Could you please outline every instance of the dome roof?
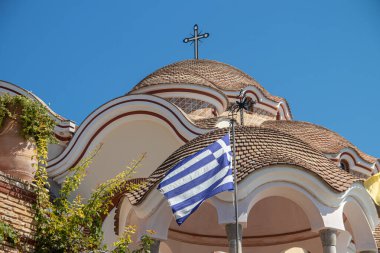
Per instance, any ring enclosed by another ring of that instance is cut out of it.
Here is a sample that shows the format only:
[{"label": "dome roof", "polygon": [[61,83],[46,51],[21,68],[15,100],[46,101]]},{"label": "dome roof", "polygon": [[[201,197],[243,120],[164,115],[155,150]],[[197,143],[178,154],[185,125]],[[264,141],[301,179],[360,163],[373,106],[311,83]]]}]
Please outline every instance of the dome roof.
[{"label": "dome roof", "polygon": [[136,85],[132,90],[133,91],[149,86],[163,84],[195,84],[214,88],[226,91],[237,91],[248,86],[254,86],[259,90],[267,97],[273,100],[278,101],[282,100],[281,98],[270,95],[260,84],[247,74],[236,68],[224,63],[210,60],[186,60],[174,63],[161,68],[149,75]]},{"label": "dome roof", "polygon": [[[297,166],[303,168],[319,177],[331,187],[337,191],[342,192],[348,189],[358,178],[342,170],[320,152],[305,142],[291,135],[273,129],[258,127],[237,127],[236,132],[237,178],[239,182],[249,175],[257,170],[268,166],[285,164]],[[132,204],[137,204],[141,202],[150,190],[154,188],[155,184],[163,178],[167,171],[184,158],[195,153],[209,145],[227,133],[228,129],[219,129],[200,136],[190,141],[178,149],[164,161],[162,165],[157,168],[150,177],[146,179],[146,184],[137,191],[126,193]]]},{"label": "dome roof", "polygon": [[310,145],[314,148],[326,154],[335,154],[339,153],[342,149],[346,148],[350,148],[356,151],[359,156],[364,160],[370,163],[376,163],[376,158],[366,154],[360,150],[350,142],[337,133],[328,129],[308,122],[292,121],[274,121],[270,120],[265,122],[260,126],[267,128],[275,129],[294,136],[304,141]]}]

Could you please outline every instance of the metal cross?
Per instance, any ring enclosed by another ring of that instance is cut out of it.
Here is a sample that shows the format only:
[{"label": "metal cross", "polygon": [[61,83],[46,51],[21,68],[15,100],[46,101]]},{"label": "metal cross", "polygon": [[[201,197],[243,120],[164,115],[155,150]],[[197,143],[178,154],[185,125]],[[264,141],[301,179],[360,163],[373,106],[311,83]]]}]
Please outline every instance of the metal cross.
[{"label": "metal cross", "polygon": [[198,59],[198,42],[200,39],[207,38],[209,37],[209,33],[199,34],[198,33],[198,26],[196,23],[194,26],[194,34],[192,36],[194,37],[186,38],[182,41],[185,43],[192,42],[194,43],[194,58],[197,59]]}]

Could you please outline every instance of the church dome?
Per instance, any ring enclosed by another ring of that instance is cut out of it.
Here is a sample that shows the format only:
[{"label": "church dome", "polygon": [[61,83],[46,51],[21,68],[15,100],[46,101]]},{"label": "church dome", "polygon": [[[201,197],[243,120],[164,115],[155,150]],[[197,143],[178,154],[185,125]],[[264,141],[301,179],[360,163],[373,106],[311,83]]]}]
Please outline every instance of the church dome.
[{"label": "church dome", "polygon": [[226,112],[231,104],[237,100],[241,89],[245,89],[248,99],[256,103],[255,109],[249,110],[251,116],[255,116],[255,120],[250,118],[246,120],[247,125],[253,125],[257,126],[266,120],[272,120],[277,118],[288,120],[292,118],[289,106],[285,99],[272,95],[250,76],[242,71],[234,67],[227,64],[211,60],[186,60],[173,63],[156,70],[141,81],[128,93],[128,95],[139,94],[155,95],[164,99],[178,107],[194,121],[208,119],[218,116],[225,116]]},{"label": "church dome", "polygon": [[171,64],[170,64],[157,70],[138,83],[132,90],[132,92],[149,86],[164,84],[192,84],[211,87],[223,91],[237,91],[248,86],[252,86],[258,89],[267,97],[278,102],[282,99],[271,95],[255,80],[247,74],[236,68],[227,64],[211,60],[185,60]]},{"label": "church dome", "polygon": [[359,149],[354,145],[346,139],[337,133],[321,126],[316,125],[308,122],[294,121],[282,121],[284,120],[276,121],[269,120],[264,122],[261,126],[267,128],[275,129],[280,131],[294,136],[309,144],[309,145],[325,154],[334,154],[339,153],[346,148],[350,148],[356,151],[361,158],[369,163],[376,163],[376,158],[366,154]]},{"label": "church dome", "polygon": [[253,78],[241,71],[227,64],[210,60],[185,60],[171,64],[170,64],[159,69],[148,76],[135,86],[134,90],[153,85],[160,84],[174,84],[182,83],[203,85],[224,90],[239,90],[249,85],[255,86],[261,90],[264,90],[262,86],[256,82]]},{"label": "church dome", "polygon": [[[326,157],[321,152],[297,137],[274,129],[259,127],[237,127],[235,132],[236,136],[237,177],[239,182],[255,171],[271,166],[282,165],[288,165],[300,167],[320,178],[333,189],[339,192],[347,190],[358,178],[341,169]],[[219,139],[227,133],[229,129],[219,129],[200,136],[190,141],[178,149],[167,158],[153,173],[150,177],[146,179],[146,184],[139,191],[131,192],[127,194],[132,204],[136,204],[141,202],[149,191],[153,189],[155,184],[161,180],[167,172],[176,164],[183,159],[199,151]]]}]

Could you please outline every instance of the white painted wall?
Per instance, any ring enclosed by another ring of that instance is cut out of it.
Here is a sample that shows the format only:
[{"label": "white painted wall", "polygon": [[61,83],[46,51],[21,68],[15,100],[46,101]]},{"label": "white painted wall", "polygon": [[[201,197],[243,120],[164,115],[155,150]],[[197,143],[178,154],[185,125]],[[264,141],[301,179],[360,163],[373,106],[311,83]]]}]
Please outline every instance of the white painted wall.
[{"label": "white painted wall", "polygon": [[154,121],[146,120],[139,120],[137,121],[131,121],[121,124],[110,132],[100,136],[96,142],[103,144],[101,149],[94,159],[93,163],[88,170],[88,174],[81,185],[78,191],[85,199],[95,189],[97,185],[113,177],[125,169],[129,162],[139,157],[142,153],[146,152],[146,157],[143,161],[141,168],[136,173],[133,177],[147,177],[175,150],[183,144],[173,133],[171,129]]},{"label": "white painted wall", "polygon": [[112,250],[112,245],[118,238],[113,231],[114,229],[114,223],[115,209],[114,207],[103,223],[102,229],[104,232],[103,244],[107,244],[110,250],[111,248]]}]

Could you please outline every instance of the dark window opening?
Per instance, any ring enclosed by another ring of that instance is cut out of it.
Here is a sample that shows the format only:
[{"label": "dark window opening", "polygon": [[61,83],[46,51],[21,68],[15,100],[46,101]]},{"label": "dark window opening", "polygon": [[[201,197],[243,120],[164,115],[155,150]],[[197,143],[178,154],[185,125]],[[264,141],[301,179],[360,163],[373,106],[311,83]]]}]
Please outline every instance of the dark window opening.
[{"label": "dark window opening", "polygon": [[341,169],[346,170],[344,171],[349,172],[349,164],[346,160],[342,160],[341,159],[340,164]]}]

